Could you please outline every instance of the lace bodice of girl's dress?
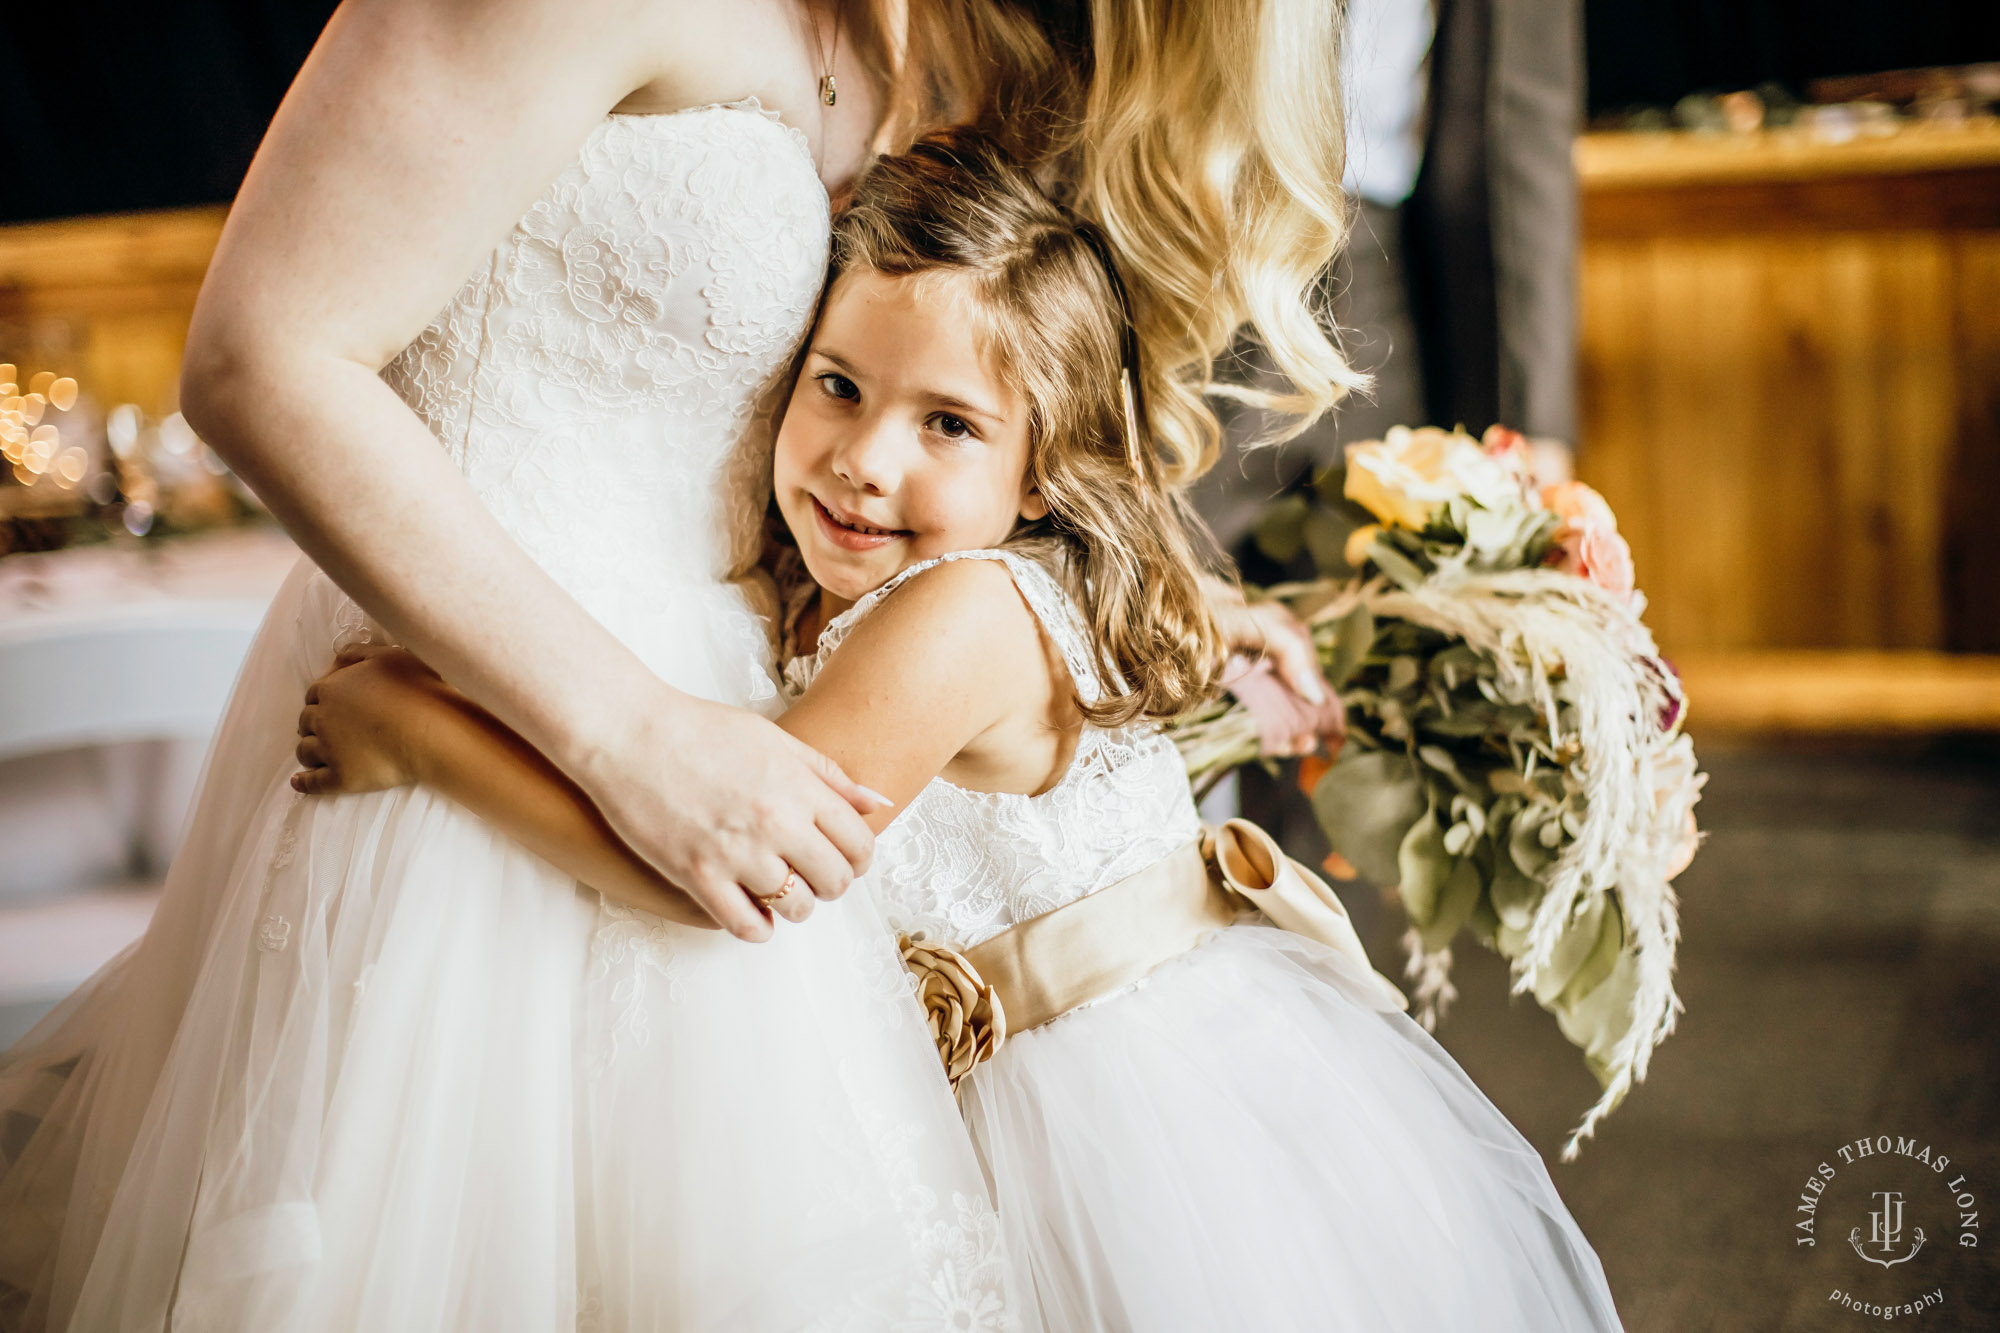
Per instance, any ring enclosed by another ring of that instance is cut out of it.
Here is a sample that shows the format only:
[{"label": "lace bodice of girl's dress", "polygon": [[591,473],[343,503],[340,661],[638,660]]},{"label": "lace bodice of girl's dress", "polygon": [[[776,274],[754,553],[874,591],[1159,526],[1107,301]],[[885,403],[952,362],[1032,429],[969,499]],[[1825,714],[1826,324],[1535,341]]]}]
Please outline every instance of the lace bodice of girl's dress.
[{"label": "lace bodice of girl's dress", "polygon": [[[1085,725],[1070,765],[1055,786],[1037,795],[977,792],[937,779],[928,784],[878,839],[870,878],[877,900],[896,929],[963,948],[1119,881],[1197,838],[1201,829],[1179,754],[1169,739],[1150,724],[1108,730]],[[863,598],[824,628],[814,654],[793,659],[785,669],[784,690],[793,697],[802,694],[858,622],[904,582],[936,564],[961,559],[995,559],[1005,563],[1026,602],[1064,659],[1086,703],[1101,696],[1101,684],[1084,625],[1060,583],[1039,562],[1012,551],[972,551],[918,564]]]},{"label": "lace bodice of girl's dress", "polygon": [[[751,101],[658,115],[612,116],[593,130],[575,162],[556,179],[426,331],[385,370],[384,377],[422,417],[510,535],[590,611],[661,671],[677,654],[667,636],[754,559],[767,486],[768,433],[759,428],[766,399],[808,325],[826,268],[829,206],[804,138]],[[729,682],[753,698],[770,696],[768,642],[753,617],[738,613],[727,643],[710,645],[717,664],[735,660]]]}]

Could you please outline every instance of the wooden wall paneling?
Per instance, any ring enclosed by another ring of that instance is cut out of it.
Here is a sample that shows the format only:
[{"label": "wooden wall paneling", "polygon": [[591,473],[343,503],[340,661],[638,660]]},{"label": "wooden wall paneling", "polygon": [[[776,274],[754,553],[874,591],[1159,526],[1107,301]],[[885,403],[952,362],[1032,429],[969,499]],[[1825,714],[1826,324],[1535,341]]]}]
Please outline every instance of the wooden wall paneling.
[{"label": "wooden wall paneling", "polygon": [[2000,657],[1907,650],[1848,650],[1788,651],[1694,652],[1675,659],[1690,698],[1687,725],[1698,746],[1711,737],[1728,734],[1903,734],[1945,731],[2000,731]]},{"label": "wooden wall paneling", "polygon": [[2000,647],[2000,318],[2000,129],[1908,130],[1890,139],[1832,146],[1792,137],[1586,136],[1578,148],[1583,203],[1580,473],[1610,498],[1627,529],[1660,640],[1670,653],[1774,649]]},{"label": "wooden wall paneling", "polygon": [[1745,239],[1711,244],[1734,246],[1742,262],[1757,267],[1761,282],[1752,308],[1759,333],[1754,359],[1737,369],[1736,382],[1718,386],[1717,391],[1739,394],[1755,406],[1747,435],[1734,446],[1756,455],[1756,549],[1751,572],[1741,587],[1746,612],[1730,638],[1702,646],[1737,649],[1757,644],[1800,648],[1821,642],[1836,621],[1843,592],[1837,511],[1838,446],[1827,409],[1837,374],[1819,328],[1825,304],[1824,269],[1818,245],[1810,238],[1795,238],[1790,245]]},{"label": "wooden wall paneling", "polygon": [[1959,368],[1955,403],[1956,437],[1954,453],[1946,475],[1942,551],[1947,647],[1963,652],[2000,653],[2000,232],[1982,231],[1951,236],[1954,361]]},{"label": "wooden wall paneling", "polygon": [[1835,502],[1828,512],[1834,527],[1840,597],[1838,618],[1818,646],[1932,648],[1942,645],[1942,603],[1938,538],[1943,466],[1951,447],[1955,390],[1950,346],[1950,300],[1941,239],[1935,235],[1842,234],[1822,238],[1828,299],[1819,326],[1830,353],[1828,424],[1835,438]]}]

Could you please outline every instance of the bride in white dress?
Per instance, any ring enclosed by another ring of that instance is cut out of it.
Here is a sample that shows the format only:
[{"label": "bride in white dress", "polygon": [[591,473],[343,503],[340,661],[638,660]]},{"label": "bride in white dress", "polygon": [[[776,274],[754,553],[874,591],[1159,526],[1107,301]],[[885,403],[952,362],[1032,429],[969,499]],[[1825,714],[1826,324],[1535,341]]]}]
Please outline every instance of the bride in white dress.
[{"label": "bride in white dress", "polygon": [[[58,1129],[9,1172],[7,1207],[68,1208],[46,1290],[50,1322],[86,1329],[173,1328],[797,1328],[847,1305],[901,1317],[941,1288],[997,1289],[992,1211],[921,1040],[882,1041],[898,960],[864,898],[826,905],[812,931],[785,931],[758,947],[607,905],[460,809],[428,794],[324,803],[290,792],[287,735],[295,697],[341,642],[382,633],[321,572],[303,563],[278,600],[237,689],[186,852],[175,866],[157,926],[7,1073],[48,1082]],[[826,262],[827,205],[804,138],[752,104],[607,119],[447,309],[385,372],[515,542],[659,677],[698,697],[755,709],[775,702],[761,622],[727,575],[750,558],[766,489],[751,431],[753,402],[804,331]],[[186,996],[181,1013],[153,1007],[165,995]]]},{"label": "bride in white dress", "polygon": [[[496,0],[473,20],[442,0],[349,0],[288,95],[232,213],[190,336],[186,409],[307,549],[246,662],[152,930],[0,1061],[0,1327],[32,1329],[764,1329],[1005,1326],[999,1231],[950,1098],[942,1093],[882,924],[865,897],[822,904],[810,929],[774,929],[760,902],[797,921],[867,864],[869,795],[758,716],[777,706],[760,607],[729,578],[749,565],[767,487],[758,403],[807,327],[826,266],[828,179],[851,175],[877,122],[887,48],[865,8],[624,0]],[[287,786],[298,696],[344,641],[407,642],[551,757],[686,897],[653,915],[607,904],[463,809],[423,789],[308,803]],[[1193,234],[1153,258],[1214,276],[1246,265],[1277,281],[1188,283],[1210,306],[1157,309],[1188,326],[1191,365],[1250,318],[1331,398],[1342,367],[1307,316],[1301,295],[1339,237],[1327,200],[1249,192],[1274,250],[1207,257]],[[953,20],[1021,55],[1020,80],[963,106],[1082,95],[1020,15],[975,2]],[[1152,118],[1270,180],[1269,127],[1194,107]],[[1169,33],[1154,56],[1222,75],[1245,43]],[[1338,105],[1333,63],[1294,59],[1276,77],[1308,86],[1289,106]],[[946,61],[936,13],[906,13],[909,56]],[[847,114],[822,120],[812,92],[831,74]],[[1323,26],[1332,56],[1332,4],[1272,5]],[[755,944],[680,924],[707,914]],[[1138,79],[1137,99],[1186,85]],[[1254,26],[1256,5],[1217,11]]]}]

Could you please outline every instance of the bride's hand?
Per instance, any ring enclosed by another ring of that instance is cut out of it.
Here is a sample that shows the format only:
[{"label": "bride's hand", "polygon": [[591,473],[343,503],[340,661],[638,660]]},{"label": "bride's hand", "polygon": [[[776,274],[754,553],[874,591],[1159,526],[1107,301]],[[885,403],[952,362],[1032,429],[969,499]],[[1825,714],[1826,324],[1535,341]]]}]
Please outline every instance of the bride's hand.
[{"label": "bride's hand", "polygon": [[[768,939],[773,924],[753,899],[780,893],[794,869],[814,899],[836,899],[869,864],[874,838],[863,818],[890,803],[852,781],[829,760],[754,713],[680,695],[662,686],[650,705],[629,710],[607,741],[584,754],[570,771],[623,840],[740,939]],[[799,919],[811,905],[795,884],[789,893],[787,919]]]}]

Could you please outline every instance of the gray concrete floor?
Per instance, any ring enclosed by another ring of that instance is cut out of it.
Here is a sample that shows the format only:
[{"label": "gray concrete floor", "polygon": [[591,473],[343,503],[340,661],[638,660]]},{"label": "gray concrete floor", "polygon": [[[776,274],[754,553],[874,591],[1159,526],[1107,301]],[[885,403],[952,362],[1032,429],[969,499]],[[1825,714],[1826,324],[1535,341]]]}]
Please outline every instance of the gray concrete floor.
[{"label": "gray concrete floor", "polygon": [[[1439,1040],[1544,1154],[1557,1185],[1600,1254],[1628,1329],[1641,1333],[1689,1330],[1838,1330],[1884,1323],[1828,1301],[1836,1289],[1879,1304],[1942,1289],[1942,1305],[1894,1321],[1930,1330],[2000,1329],[2000,900],[2000,745],[1984,740],[1835,747],[1703,748],[1711,779],[1699,812],[1709,840],[1679,882],[1683,931],[1677,987],[1687,1009],[1641,1084],[1568,1166],[1556,1159],[1565,1134],[1598,1090],[1549,1017],[1526,997],[1508,998],[1504,963],[1462,936],[1454,975],[1462,997],[1438,1028]],[[1842,1163],[1837,1147],[1880,1134],[1912,1137],[1951,1157],[1978,1198],[1980,1249],[1963,1249],[1950,1200],[1907,1161]],[[1864,1264],[1846,1241],[1852,1225],[1868,1231],[1869,1192],[1908,1181],[1907,1225],[1927,1228],[1929,1247],[1893,1270]],[[1795,1244],[1794,1209],[1805,1181],[1823,1160],[1842,1172],[1828,1186],[1814,1248]],[[1362,928],[1384,972],[1399,958],[1395,914],[1370,911]]]}]

